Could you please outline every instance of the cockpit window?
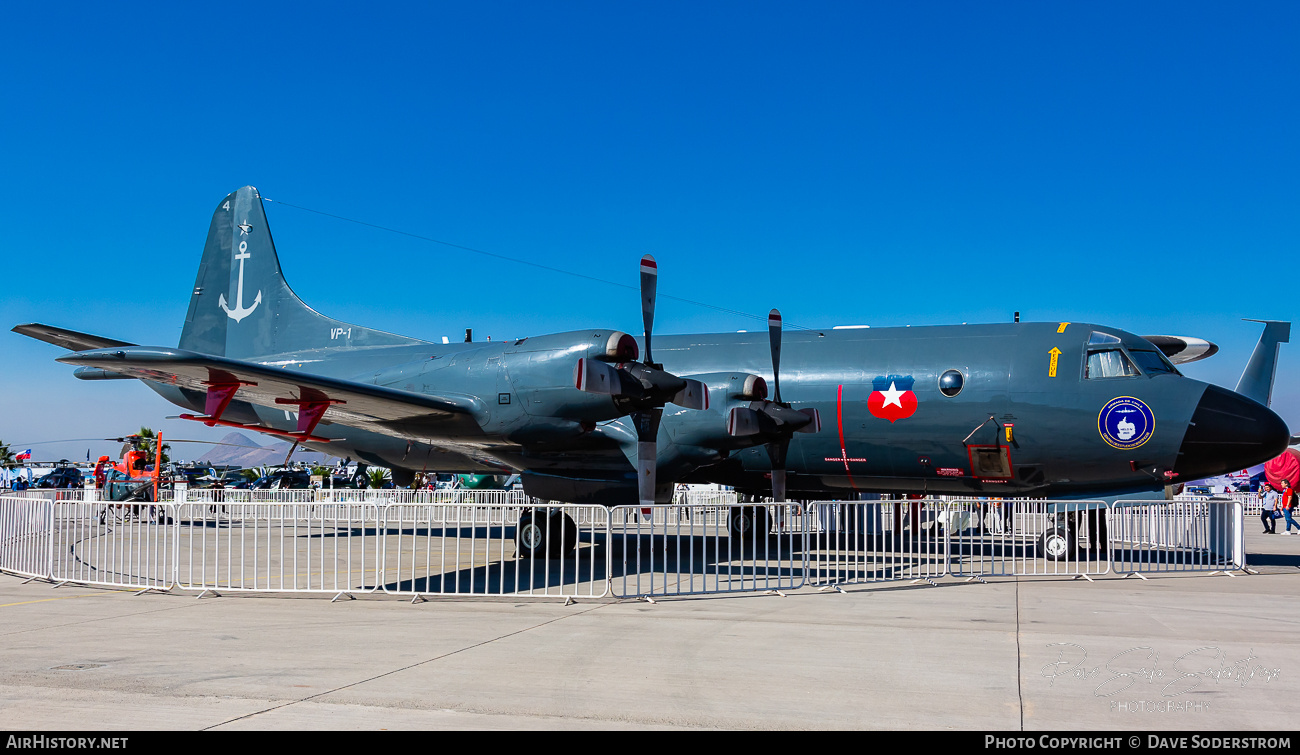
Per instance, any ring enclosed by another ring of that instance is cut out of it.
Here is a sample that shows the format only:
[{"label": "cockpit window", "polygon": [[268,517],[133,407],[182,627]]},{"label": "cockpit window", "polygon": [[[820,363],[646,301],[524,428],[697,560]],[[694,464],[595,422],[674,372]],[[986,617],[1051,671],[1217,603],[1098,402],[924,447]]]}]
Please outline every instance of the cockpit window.
[{"label": "cockpit window", "polygon": [[1179,374],[1170,362],[1165,358],[1163,354],[1157,351],[1130,349],[1129,354],[1143,372],[1148,375],[1166,373]]},{"label": "cockpit window", "polygon": [[1110,344],[1117,344],[1121,343],[1121,339],[1115,336],[1105,333],[1097,331],[1093,331],[1090,335],[1088,342],[1089,345]]},{"label": "cockpit window", "polygon": [[1123,351],[1115,349],[1089,351],[1085,367],[1085,377],[1090,379],[1138,376],[1140,373]]}]

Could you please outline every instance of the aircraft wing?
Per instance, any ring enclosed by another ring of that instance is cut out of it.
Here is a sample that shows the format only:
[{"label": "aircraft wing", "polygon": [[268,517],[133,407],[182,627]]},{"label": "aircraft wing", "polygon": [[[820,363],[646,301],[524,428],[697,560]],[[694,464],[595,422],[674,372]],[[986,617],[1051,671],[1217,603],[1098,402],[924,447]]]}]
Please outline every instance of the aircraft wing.
[{"label": "aircraft wing", "polygon": [[28,323],[13,327],[11,331],[73,351],[80,351],[113,347],[135,346],[129,343],[107,338],[37,323]]},{"label": "aircraft wing", "polygon": [[472,418],[478,400],[472,397],[439,397],[296,371],[173,348],[127,346],[84,351],[58,358],[61,363],[93,367],[141,379],[180,387],[206,395],[213,386],[239,386],[231,397],[257,405],[287,411],[299,411],[298,402],[328,403],[322,418],[327,422],[335,422],[398,437],[424,439],[455,434],[451,426],[467,420],[478,429]]}]

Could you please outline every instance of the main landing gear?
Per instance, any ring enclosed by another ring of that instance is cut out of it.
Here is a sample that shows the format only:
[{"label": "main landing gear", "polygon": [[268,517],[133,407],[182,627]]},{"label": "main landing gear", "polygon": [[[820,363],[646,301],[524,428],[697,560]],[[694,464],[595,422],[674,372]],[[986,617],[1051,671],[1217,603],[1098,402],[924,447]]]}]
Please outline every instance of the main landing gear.
[{"label": "main landing gear", "polygon": [[534,509],[525,510],[519,519],[516,530],[516,551],[519,557],[529,559],[551,559],[562,558],[574,551],[578,540],[578,532],[576,524],[569,515],[560,510]]},{"label": "main landing gear", "polygon": [[730,538],[742,548],[757,546],[765,546],[768,542],[770,531],[770,524],[767,506],[739,506],[731,508],[728,515],[728,530]]}]

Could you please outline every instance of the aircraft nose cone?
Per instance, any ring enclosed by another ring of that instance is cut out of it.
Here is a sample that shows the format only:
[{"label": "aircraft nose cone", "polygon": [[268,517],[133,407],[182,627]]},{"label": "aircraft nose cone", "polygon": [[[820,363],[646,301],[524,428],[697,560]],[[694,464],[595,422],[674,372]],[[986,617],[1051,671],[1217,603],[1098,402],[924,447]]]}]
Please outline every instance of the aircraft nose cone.
[{"label": "aircraft nose cone", "polygon": [[1290,433],[1284,421],[1267,407],[1226,389],[1210,385],[1204,393],[1194,413],[1185,435],[1173,470],[1184,480],[1193,480],[1241,470],[1275,457],[1287,448]]}]

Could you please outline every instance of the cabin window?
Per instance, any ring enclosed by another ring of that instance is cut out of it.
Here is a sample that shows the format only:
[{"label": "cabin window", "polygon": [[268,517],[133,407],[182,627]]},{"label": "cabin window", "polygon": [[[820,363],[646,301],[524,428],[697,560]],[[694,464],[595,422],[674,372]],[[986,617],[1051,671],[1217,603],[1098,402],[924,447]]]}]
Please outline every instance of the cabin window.
[{"label": "cabin window", "polygon": [[948,397],[953,397],[960,393],[964,384],[964,376],[959,370],[947,370],[939,377],[939,387],[942,394]]},{"label": "cabin window", "polygon": [[1093,331],[1090,335],[1088,342],[1089,345],[1120,344],[1122,340],[1113,335],[1097,331]]},{"label": "cabin window", "polygon": [[1160,351],[1130,349],[1129,354],[1142,372],[1149,375],[1166,373],[1179,374],[1174,367]]},{"label": "cabin window", "polygon": [[1131,360],[1119,349],[1089,351],[1085,367],[1085,378],[1092,379],[1138,376],[1140,373]]}]

